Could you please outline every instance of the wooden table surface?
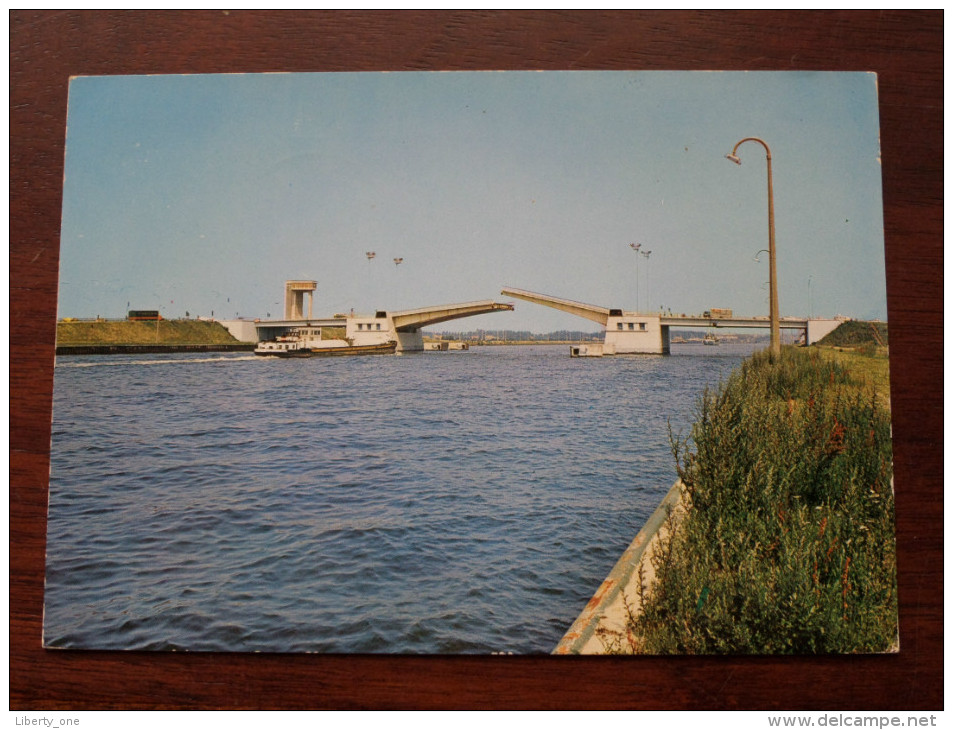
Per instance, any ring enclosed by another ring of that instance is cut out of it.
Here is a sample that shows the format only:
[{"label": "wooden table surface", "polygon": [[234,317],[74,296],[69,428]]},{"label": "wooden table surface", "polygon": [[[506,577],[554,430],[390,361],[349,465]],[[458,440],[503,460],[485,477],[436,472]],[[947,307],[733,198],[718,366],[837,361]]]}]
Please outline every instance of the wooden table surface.
[{"label": "wooden table surface", "polygon": [[[10,709],[352,709],[505,709],[942,709],[942,485],[942,404],[943,11],[136,11],[11,11],[10,486]],[[70,75],[436,69],[704,69],[876,71],[879,75],[890,337],[902,650],[896,656],[679,658],[348,656],[45,651],[40,646],[59,240],[67,86]]]}]

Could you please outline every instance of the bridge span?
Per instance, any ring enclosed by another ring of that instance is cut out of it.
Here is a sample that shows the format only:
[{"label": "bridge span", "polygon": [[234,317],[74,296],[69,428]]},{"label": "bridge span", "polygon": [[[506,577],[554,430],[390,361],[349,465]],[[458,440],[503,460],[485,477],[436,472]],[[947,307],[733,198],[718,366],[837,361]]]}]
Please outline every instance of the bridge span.
[{"label": "bridge span", "polygon": [[328,318],[303,317],[301,303],[292,311],[299,316],[278,320],[235,320],[222,322],[236,338],[242,341],[260,341],[273,339],[299,327],[319,327],[341,329],[345,330],[344,338],[356,345],[376,345],[397,341],[397,352],[424,351],[422,328],[427,326],[455,319],[501,311],[513,311],[513,304],[484,300],[464,303],[438,305],[394,312],[376,311],[374,315],[338,314]]},{"label": "bridge span", "polygon": [[402,333],[416,332],[424,327],[455,319],[489,313],[497,311],[513,311],[513,304],[493,302],[491,299],[474,302],[434,306],[396,312],[390,314],[396,331]]},{"label": "bridge span", "polygon": [[[770,328],[769,317],[735,317],[684,315],[666,315],[659,313],[641,313],[579,302],[572,300],[510,287],[502,289],[502,294],[570,313],[598,323],[605,327],[605,336],[601,354],[670,354],[670,327]],[[780,322],[781,328],[805,331],[805,343],[812,344],[837,327],[842,320],[783,318]]]}]

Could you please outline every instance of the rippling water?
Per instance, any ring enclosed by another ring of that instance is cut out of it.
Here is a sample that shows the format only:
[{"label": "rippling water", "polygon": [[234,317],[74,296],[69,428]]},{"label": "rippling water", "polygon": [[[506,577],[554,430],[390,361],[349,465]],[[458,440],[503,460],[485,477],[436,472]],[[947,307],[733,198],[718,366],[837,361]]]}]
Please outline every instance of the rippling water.
[{"label": "rippling water", "polygon": [[571,360],[567,347],[481,347],[461,352],[336,359],[276,360],[243,355],[60,357],[56,365],[44,633],[46,646],[73,648],[298,652],[527,653],[551,651],[676,478],[666,428],[687,432],[698,393],[734,368],[751,347],[673,345],[673,355]]}]

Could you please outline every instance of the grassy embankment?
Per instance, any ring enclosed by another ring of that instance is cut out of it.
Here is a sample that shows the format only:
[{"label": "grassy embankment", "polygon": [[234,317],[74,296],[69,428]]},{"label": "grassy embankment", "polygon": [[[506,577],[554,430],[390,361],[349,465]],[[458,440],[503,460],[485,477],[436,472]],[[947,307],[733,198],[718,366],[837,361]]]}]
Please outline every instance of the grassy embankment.
[{"label": "grassy embankment", "polygon": [[871,343],[856,343],[863,351],[841,351],[825,348],[785,348],[776,363],[763,352],[747,360],[725,383],[701,396],[690,441],[672,437],[678,473],[684,485],[684,512],[671,537],[662,540],[653,561],[657,578],[650,590],[638,585],[643,611],[630,617],[627,637],[619,637],[608,650],[645,653],[815,653],[878,652],[894,649],[897,632],[896,566],[887,361]]},{"label": "grassy embankment", "polygon": [[163,345],[213,345],[238,344],[237,340],[220,324],[216,322],[193,320],[162,320],[157,323],[153,321],[61,321],[57,323],[57,346]]},{"label": "grassy embankment", "polygon": [[888,365],[889,351],[889,344],[887,324],[882,322],[849,321],[842,324],[818,343],[817,347],[848,368],[855,377],[866,381],[872,386],[884,405],[889,409],[889,369]]}]

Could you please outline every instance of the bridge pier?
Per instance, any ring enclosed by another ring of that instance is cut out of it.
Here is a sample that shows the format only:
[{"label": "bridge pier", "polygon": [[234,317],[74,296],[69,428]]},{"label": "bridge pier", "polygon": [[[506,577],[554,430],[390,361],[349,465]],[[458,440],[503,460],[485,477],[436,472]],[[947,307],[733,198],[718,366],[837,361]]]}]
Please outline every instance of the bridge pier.
[{"label": "bridge pier", "polygon": [[424,349],[424,345],[422,331],[418,330],[413,332],[406,332],[396,331],[396,338],[398,343],[397,352],[422,352]]},{"label": "bridge pier", "polygon": [[661,317],[657,316],[611,310],[606,322],[603,353],[607,355],[642,354],[670,354],[670,340],[669,325],[661,325]]}]

